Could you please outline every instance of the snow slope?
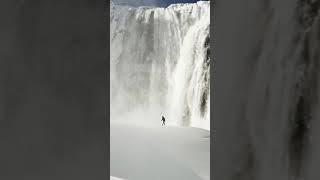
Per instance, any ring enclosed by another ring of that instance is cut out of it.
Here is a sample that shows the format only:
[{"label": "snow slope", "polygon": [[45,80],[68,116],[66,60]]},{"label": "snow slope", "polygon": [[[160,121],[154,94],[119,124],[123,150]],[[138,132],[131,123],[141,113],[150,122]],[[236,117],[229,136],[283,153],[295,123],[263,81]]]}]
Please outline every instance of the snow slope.
[{"label": "snow slope", "polygon": [[122,125],[113,123],[111,124],[110,141],[110,172],[111,176],[133,180],[187,180],[206,180],[210,179],[210,144],[209,131],[196,128],[162,127],[147,127],[127,125]]},{"label": "snow slope", "polygon": [[117,177],[110,176],[110,180],[125,180]]}]

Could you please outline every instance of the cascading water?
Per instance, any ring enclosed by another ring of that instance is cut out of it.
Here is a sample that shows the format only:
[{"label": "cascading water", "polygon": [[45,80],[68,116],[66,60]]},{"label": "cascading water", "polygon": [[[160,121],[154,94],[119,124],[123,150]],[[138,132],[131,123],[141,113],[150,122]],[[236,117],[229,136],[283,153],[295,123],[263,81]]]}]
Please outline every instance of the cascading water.
[{"label": "cascading water", "polygon": [[116,5],[111,2],[110,26],[111,84],[111,120],[116,121],[125,121],[129,123],[156,124],[160,124],[161,115],[165,116],[168,124],[198,127],[206,129],[210,129],[210,95],[209,91],[210,71],[210,42],[209,32],[210,14],[210,3],[206,1],[200,1],[193,4],[173,4],[166,8],[146,7],[132,7],[121,5]]}]

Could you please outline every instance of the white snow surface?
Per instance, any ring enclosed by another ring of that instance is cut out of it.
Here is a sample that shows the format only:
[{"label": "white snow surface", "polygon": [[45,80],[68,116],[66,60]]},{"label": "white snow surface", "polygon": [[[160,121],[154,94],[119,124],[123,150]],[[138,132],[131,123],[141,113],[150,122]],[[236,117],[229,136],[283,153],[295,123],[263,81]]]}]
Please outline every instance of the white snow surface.
[{"label": "white snow surface", "polygon": [[133,180],[206,180],[210,180],[210,134],[207,130],[189,127],[155,127],[125,125],[116,123],[111,123],[110,140],[110,175],[114,177]]},{"label": "white snow surface", "polygon": [[110,180],[125,180],[117,177],[110,176]]}]

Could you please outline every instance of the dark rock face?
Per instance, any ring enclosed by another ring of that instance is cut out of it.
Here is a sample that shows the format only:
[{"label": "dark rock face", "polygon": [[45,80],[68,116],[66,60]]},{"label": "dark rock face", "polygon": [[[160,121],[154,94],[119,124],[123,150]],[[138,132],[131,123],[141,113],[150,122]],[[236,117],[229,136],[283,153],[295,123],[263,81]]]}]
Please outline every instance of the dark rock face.
[{"label": "dark rock face", "polygon": [[23,0],[16,0],[12,1],[1,1],[0,54],[0,139],[1,143],[0,156],[0,179],[48,179],[79,179],[107,179],[106,157],[108,150],[106,146],[108,138],[107,133],[107,122],[108,86],[107,79],[109,63],[106,59],[107,42],[106,24],[104,19],[106,7],[104,1],[73,0],[69,1]]},{"label": "dark rock face", "polygon": [[[203,66],[204,71],[203,69],[204,75],[203,73],[204,79],[208,87],[209,87],[210,82],[210,60],[211,62],[210,53],[210,36],[209,34],[205,40],[204,45],[204,46],[206,50],[206,53],[204,61],[205,61],[204,65]],[[201,97],[200,109],[201,117],[204,117],[205,114],[208,110],[206,106],[208,99],[209,88],[208,88],[203,92],[203,93]]]}]

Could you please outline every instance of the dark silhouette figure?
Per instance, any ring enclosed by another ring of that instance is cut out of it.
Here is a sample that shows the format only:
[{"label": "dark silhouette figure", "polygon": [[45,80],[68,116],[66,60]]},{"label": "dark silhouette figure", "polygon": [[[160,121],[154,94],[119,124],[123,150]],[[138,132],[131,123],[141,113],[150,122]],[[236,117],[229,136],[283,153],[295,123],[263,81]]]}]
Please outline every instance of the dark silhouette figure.
[{"label": "dark silhouette figure", "polygon": [[162,126],[165,126],[165,119],[163,115],[161,120],[162,122]]}]

